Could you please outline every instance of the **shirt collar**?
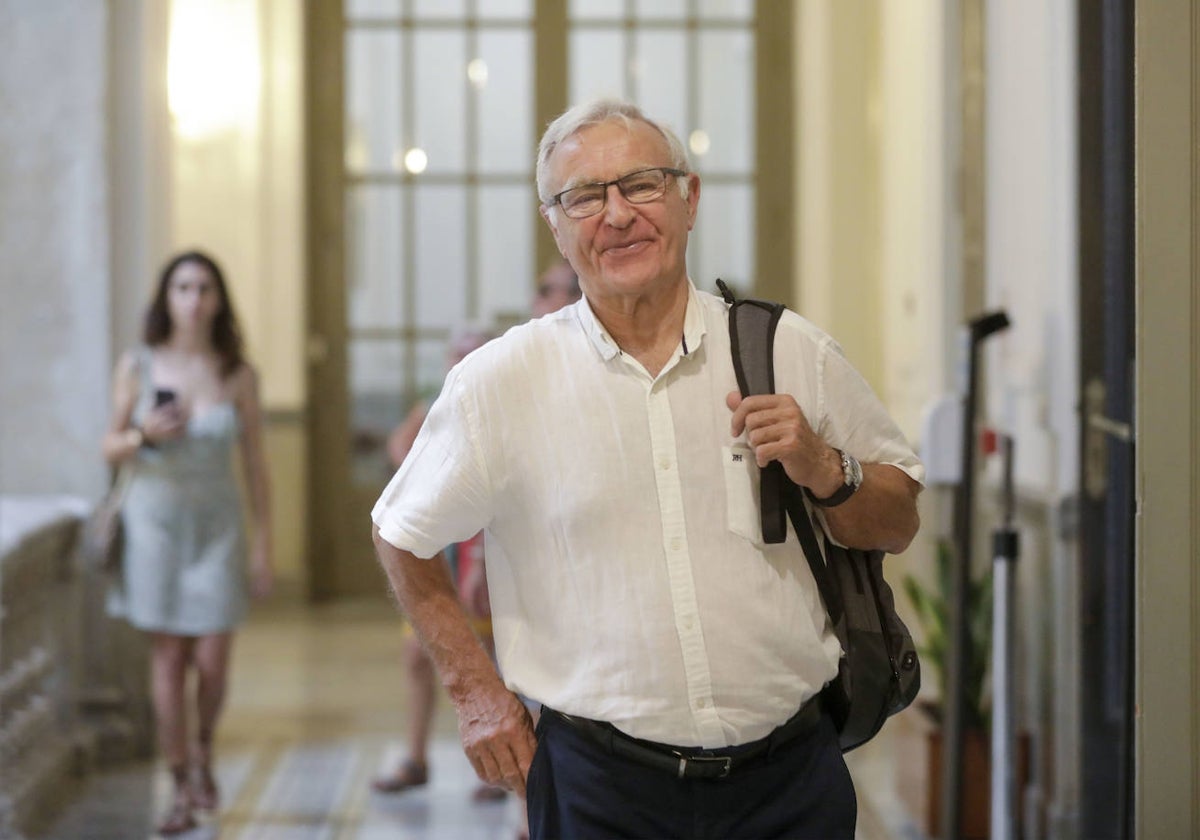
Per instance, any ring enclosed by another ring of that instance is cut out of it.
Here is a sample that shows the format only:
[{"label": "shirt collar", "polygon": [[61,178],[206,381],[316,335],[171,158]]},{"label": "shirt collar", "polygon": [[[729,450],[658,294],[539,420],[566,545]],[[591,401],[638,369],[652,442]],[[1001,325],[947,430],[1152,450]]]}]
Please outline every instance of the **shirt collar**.
[{"label": "shirt collar", "polygon": [[[621,353],[620,348],[595,315],[585,294],[580,300],[577,310],[580,323],[589,340],[603,359],[607,362]],[[688,297],[683,328],[682,345],[687,351],[684,355],[691,355],[700,346],[707,329],[701,305],[697,298],[697,291],[689,276],[688,281]]]}]

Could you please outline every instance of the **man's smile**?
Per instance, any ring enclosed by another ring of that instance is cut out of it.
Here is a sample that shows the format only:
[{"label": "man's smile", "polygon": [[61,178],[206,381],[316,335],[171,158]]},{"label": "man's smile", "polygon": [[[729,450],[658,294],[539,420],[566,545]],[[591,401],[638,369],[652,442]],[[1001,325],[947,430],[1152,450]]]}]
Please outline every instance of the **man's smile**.
[{"label": "man's smile", "polygon": [[651,245],[651,240],[647,239],[639,239],[634,241],[622,244],[605,247],[602,251],[602,256],[619,258],[630,256],[640,253]]}]

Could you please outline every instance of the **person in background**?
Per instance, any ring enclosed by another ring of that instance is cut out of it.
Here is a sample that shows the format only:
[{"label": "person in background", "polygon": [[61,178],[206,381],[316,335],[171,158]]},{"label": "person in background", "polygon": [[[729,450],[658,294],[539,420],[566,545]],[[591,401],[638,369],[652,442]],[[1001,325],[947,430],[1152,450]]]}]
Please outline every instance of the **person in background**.
[{"label": "person in background", "polygon": [[582,295],[577,274],[566,260],[560,260],[547,268],[540,276],[531,306],[532,318],[538,318],[556,311],[579,300]]},{"label": "person in background", "polygon": [[[172,803],[157,829],[163,836],[180,833],[196,826],[195,811],[211,811],[219,806],[219,793],[212,770],[214,736],[225,697],[234,631],[247,613],[249,597],[265,597],[273,587],[268,475],[263,450],[258,376],[243,354],[242,338],[222,273],[214,259],[197,250],[176,255],[162,270],[144,321],[143,344],[123,353],[115,369],[111,421],[102,443],[103,455],[112,464],[126,464],[132,470],[122,508],[125,538],[121,570],[108,591],[107,611],[150,635],[151,677],[158,746],[174,781]],[[253,533],[247,543],[239,484],[234,466],[235,448],[240,451],[253,520]],[[189,672],[195,675],[195,696],[187,695]]]},{"label": "person in background", "polygon": [[[410,710],[407,755],[395,770],[374,780],[371,786],[380,793],[396,793],[428,784],[428,746],[436,699],[436,677],[433,666],[416,636],[410,632],[405,639],[404,662],[409,684]],[[465,608],[478,635],[494,659],[482,536],[480,532],[468,540],[447,547],[445,553]],[[579,300],[581,293],[576,273],[564,259],[551,264],[540,276],[530,306],[531,316],[538,319]],[[423,423],[431,401],[419,401],[389,437],[387,447],[390,461],[396,469],[403,463]],[[491,337],[489,332],[465,330],[452,342],[447,361],[450,369]],[[503,798],[504,788],[485,784],[475,790],[476,801]]]},{"label": "person in background", "polygon": [[[379,793],[397,793],[427,785],[429,778],[428,747],[436,705],[437,685],[433,666],[414,633],[407,632],[404,641],[403,661],[408,683],[409,701],[407,755],[392,772],[374,779],[371,786]],[[451,578],[472,621],[472,627],[491,655],[491,633],[485,576],[482,559],[482,534],[447,547],[445,552]],[[403,463],[425,419],[431,400],[419,400],[387,439],[388,457],[396,468]],[[447,369],[451,369],[470,353],[494,337],[489,329],[476,325],[469,325],[458,330],[451,338],[447,353]],[[506,790],[496,786],[480,785],[472,796],[477,801],[502,799]]]},{"label": "person in background", "polygon": [[[724,300],[694,287],[687,273],[686,250],[699,208],[701,185],[677,136],[628,102],[601,99],[574,107],[549,124],[538,148],[537,181],[541,210],[559,249],[578,273],[584,297],[578,304],[512,329],[471,356],[451,372],[413,448],[372,510],[376,550],[401,607],[419,634],[458,713],[463,748],[481,780],[526,794],[531,837],[667,837],[710,836],[853,838],[856,818],[856,793],[819,691],[837,672],[841,651],[794,535],[784,544],[764,544],[755,496],[759,470],[774,460],[802,488],[828,537],[842,544],[899,553],[917,533],[922,466],[898,427],[831,338],[796,313],[785,312],[775,332],[775,394],[742,398],[736,387]],[[436,558],[442,547],[485,529],[489,590],[500,670],[483,651]],[[519,694],[542,704],[537,729]]]}]

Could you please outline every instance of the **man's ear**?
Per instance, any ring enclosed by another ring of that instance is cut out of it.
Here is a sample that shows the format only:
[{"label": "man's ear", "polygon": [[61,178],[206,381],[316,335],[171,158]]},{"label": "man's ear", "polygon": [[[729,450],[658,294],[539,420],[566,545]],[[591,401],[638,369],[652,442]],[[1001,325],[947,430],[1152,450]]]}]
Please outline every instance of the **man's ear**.
[{"label": "man's ear", "polygon": [[543,204],[539,206],[539,212],[551,231],[559,251],[565,259],[566,255],[559,240],[559,231],[553,214],[550,208]]},{"label": "man's ear", "polygon": [[695,173],[689,173],[687,177],[689,182],[689,194],[687,200],[689,206],[688,225],[688,230],[691,231],[694,226],[697,214],[698,203],[700,195],[700,177]]}]

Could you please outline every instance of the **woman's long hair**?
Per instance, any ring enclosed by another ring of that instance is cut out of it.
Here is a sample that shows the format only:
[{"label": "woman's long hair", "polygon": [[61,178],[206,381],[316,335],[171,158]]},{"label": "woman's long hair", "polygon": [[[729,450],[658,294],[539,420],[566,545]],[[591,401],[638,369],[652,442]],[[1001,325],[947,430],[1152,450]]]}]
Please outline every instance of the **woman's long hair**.
[{"label": "woman's long hair", "polygon": [[221,375],[226,378],[244,363],[243,339],[222,272],[215,260],[203,252],[193,250],[177,254],[165,265],[160,274],[155,295],[145,315],[143,341],[151,347],[163,344],[170,338],[173,328],[167,304],[169,281],[176,268],[185,263],[192,262],[205,267],[213,277],[220,301],[220,305],[211,327],[211,341],[221,361]]}]

